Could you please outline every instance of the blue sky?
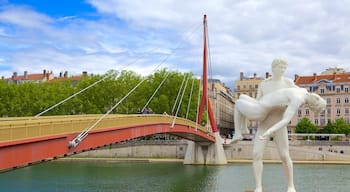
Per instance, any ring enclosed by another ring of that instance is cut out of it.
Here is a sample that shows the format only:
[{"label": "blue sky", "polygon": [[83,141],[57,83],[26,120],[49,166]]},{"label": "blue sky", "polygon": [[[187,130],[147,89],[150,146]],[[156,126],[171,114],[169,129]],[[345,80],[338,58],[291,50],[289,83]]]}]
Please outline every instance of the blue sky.
[{"label": "blue sky", "polygon": [[14,0],[0,0],[0,76],[10,77],[15,70],[20,74],[26,71],[30,73],[39,73],[44,69],[52,71],[57,75],[62,71],[68,71],[70,75],[79,74],[83,71],[100,75],[110,69],[129,69],[144,75],[151,73],[159,63],[161,68],[201,74],[202,56],[202,20],[205,13],[208,17],[212,77],[219,79],[231,87],[241,71],[250,77],[255,73],[263,77],[266,72],[271,71],[270,66],[272,60],[277,57],[285,57],[289,62],[286,76],[293,78],[294,74],[311,76],[314,72],[319,73],[330,67],[340,67],[350,72],[350,22],[349,1],[257,0],[209,0],[197,1],[175,0],[150,0],[146,1],[136,0],[59,0],[48,1],[28,0],[24,1]]}]

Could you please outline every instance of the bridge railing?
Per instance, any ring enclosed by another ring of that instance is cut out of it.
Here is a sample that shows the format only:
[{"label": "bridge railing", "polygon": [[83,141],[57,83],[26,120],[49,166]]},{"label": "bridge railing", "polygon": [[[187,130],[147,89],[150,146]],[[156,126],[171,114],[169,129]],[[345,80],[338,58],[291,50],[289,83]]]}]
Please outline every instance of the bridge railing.
[{"label": "bridge railing", "polygon": [[[17,140],[34,138],[38,137],[55,135],[73,133],[79,133],[94,124],[102,115],[73,115],[71,116],[46,116],[35,118],[26,118],[22,117],[18,118],[0,118],[0,142],[14,141]],[[152,114],[139,114],[127,115],[113,114],[108,116],[104,119],[95,127],[91,130],[96,130],[116,127],[120,128],[140,125],[161,124],[167,124],[171,125],[173,118],[172,116]],[[188,126],[192,128],[196,128],[196,123],[192,121],[180,118],[177,118],[176,123]],[[198,124],[198,129],[204,132],[206,132],[205,128],[199,125]]]}]

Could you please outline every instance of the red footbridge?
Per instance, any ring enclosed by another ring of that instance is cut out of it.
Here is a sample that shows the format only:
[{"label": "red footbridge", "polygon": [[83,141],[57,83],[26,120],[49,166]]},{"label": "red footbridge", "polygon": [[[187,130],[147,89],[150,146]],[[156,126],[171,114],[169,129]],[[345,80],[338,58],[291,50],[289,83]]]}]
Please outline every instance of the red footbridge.
[{"label": "red footbridge", "polygon": [[63,116],[49,116],[34,118],[2,118],[0,122],[0,171],[15,168],[62,157],[94,149],[115,143],[145,136],[163,133],[166,133],[197,142],[202,142],[211,143],[215,142],[215,137],[203,127],[192,121],[180,118],[177,119],[173,127],[172,125],[173,117],[166,115],[145,114],[145,115],[138,114],[132,115],[117,115],[113,114],[103,119],[94,129],[89,132],[88,136],[76,147],[69,147],[69,142],[73,140],[81,132],[99,119],[101,115],[85,115]]}]

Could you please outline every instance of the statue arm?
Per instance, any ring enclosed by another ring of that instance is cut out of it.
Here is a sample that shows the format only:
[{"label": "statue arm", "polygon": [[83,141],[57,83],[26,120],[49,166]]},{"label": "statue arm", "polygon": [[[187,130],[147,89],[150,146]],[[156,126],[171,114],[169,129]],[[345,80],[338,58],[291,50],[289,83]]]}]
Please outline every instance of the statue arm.
[{"label": "statue arm", "polygon": [[298,109],[299,105],[295,103],[293,103],[288,106],[283,115],[283,117],[280,121],[275,124],[270,128],[262,135],[259,137],[262,139],[266,139],[273,133],[278,130],[282,128],[287,127],[287,126],[293,117],[295,113],[296,110]]}]

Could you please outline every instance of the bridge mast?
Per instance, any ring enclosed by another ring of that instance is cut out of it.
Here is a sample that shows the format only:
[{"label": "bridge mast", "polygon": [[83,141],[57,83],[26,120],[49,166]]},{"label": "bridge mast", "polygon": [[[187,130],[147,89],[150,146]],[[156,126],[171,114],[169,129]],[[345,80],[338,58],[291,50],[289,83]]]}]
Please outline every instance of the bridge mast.
[{"label": "bridge mast", "polygon": [[203,83],[202,81],[203,87],[203,93],[201,97],[201,101],[200,102],[198,115],[197,120],[198,123],[199,121],[200,123],[203,112],[205,106],[207,107],[207,111],[208,113],[209,119],[212,129],[213,132],[216,133],[218,131],[217,128],[215,120],[210,101],[208,97],[208,82],[207,57],[208,53],[207,52],[207,24],[206,15],[204,15],[203,26],[204,24],[204,40],[203,59]]}]

